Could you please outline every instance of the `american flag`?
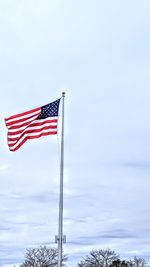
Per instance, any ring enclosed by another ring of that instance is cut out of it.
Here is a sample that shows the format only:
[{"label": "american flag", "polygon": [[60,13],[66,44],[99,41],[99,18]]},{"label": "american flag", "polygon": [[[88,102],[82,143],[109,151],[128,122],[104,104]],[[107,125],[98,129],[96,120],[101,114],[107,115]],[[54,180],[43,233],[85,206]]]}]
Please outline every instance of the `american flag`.
[{"label": "american flag", "polygon": [[44,106],[37,108],[21,113],[11,116],[5,119],[5,122],[8,129],[8,138],[7,138],[10,151],[15,151],[19,149],[28,139],[33,139],[38,138],[42,136],[53,135],[57,134],[58,115],[60,99],[57,100]]}]

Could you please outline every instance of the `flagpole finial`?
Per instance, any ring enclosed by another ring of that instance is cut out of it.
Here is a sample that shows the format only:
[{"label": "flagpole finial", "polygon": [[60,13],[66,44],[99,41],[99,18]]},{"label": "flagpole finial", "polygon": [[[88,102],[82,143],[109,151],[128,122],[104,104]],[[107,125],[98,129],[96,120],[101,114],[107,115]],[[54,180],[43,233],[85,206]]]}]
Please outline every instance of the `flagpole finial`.
[{"label": "flagpole finial", "polygon": [[62,93],[62,97],[65,97],[65,94],[67,93],[63,92]]}]

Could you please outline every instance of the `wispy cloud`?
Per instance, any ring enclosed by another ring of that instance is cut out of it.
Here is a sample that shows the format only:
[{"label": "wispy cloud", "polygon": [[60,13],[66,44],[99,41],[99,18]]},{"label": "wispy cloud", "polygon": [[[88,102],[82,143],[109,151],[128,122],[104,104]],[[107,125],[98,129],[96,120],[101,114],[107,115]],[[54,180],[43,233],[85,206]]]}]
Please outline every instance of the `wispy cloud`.
[{"label": "wispy cloud", "polygon": [[1,164],[0,167],[0,171],[3,171],[7,170],[10,166],[7,164]]},{"label": "wispy cloud", "polygon": [[122,238],[120,239],[124,238],[122,239],[127,238],[127,239],[130,238],[137,238],[137,235],[136,235],[132,233],[127,230],[121,229],[117,229],[113,230],[102,232],[101,233],[96,235],[97,236],[90,236],[80,237],[81,240],[101,240],[102,238],[105,239],[115,239],[120,238],[118,239]]},{"label": "wispy cloud", "polygon": [[150,161],[127,161],[120,164],[125,167],[137,169],[146,170],[150,170]]}]

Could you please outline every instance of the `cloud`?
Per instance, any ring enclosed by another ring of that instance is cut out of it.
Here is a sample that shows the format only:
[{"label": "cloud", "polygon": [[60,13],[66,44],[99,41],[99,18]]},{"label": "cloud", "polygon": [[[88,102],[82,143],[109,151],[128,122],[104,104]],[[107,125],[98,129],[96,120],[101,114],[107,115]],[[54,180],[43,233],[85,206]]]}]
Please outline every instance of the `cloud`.
[{"label": "cloud", "polygon": [[131,238],[137,238],[137,235],[134,234],[129,232],[128,230],[121,229],[117,229],[113,230],[112,228],[112,230],[104,232],[101,232],[101,234],[97,234],[96,236],[90,236],[80,237],[80,239],[87,240],[93,240],[93,242],[97,240],[106,239],[119,239],[117,238],[121,239],[128,238],[126,239]]},{"label": "cloud", "polygon": [[9,169],[10,166],[7,164],[1,164],[0,167],[0,171],[4,171],[8,169]]},{"label": "cloud", "polygon": [[141,170],[139,169],[144,170],[150,170],[150,161],[127,161],[120,164],[125,167],[138,169]]}]

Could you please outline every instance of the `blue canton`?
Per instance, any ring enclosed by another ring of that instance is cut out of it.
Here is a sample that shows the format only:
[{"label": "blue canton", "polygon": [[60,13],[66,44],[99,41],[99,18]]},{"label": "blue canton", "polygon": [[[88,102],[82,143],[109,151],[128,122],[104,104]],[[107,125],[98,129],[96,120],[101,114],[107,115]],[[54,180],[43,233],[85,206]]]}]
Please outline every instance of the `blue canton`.
[{"label": "blue canton", "polygon": [[58,112],[59,108],[60,99],[57,100],[51,103],[41,107],[41,114],[36,118],[39,119],[44,119],[50,117],[56,117],[58,116]]}]

